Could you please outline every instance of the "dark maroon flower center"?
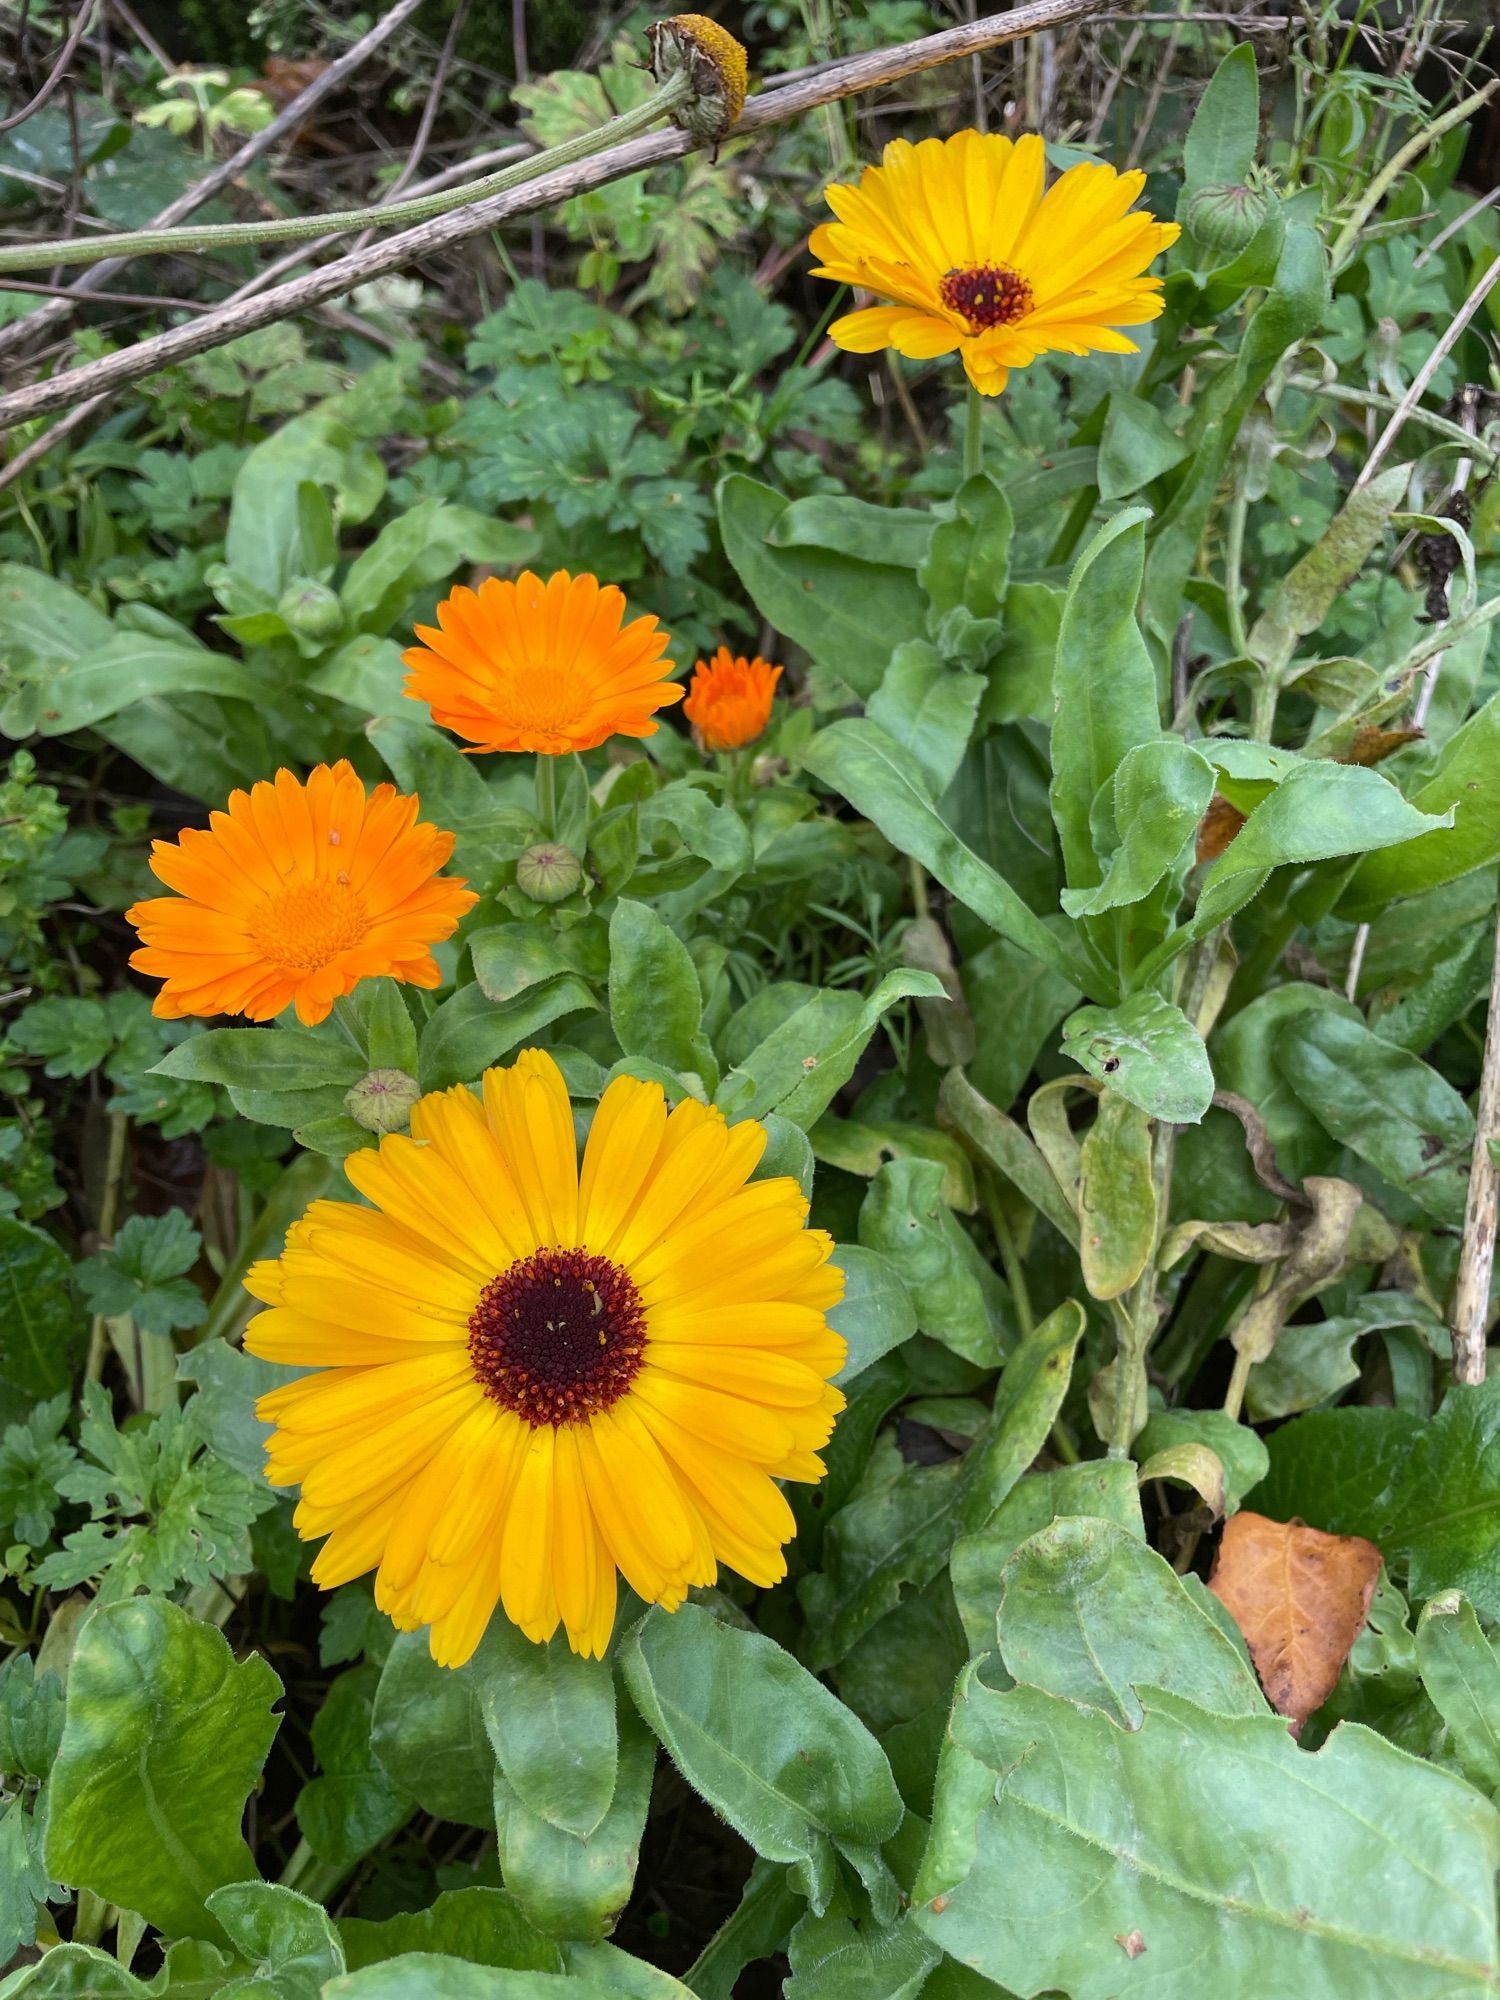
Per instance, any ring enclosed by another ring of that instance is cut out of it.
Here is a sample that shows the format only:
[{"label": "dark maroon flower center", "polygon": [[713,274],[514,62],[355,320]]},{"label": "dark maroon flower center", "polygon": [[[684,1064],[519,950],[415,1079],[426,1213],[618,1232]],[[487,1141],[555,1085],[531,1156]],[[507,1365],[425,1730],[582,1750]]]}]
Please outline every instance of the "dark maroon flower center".
[{"label": "dark maroon flower center", "polygon": [[607,1408],[626,1392],[640,1367],[646,1338],[645,1313],[632,1278],[610,1260],[581,1250],[543,1249],[509,1267],[488,1283],[469,1321],[469,1348],[476,1374],[487,1395],[534,1426],[581,1422]]},{"label": "dark maroon flower center", "polygon": [[985,265],[966,269],[950,269],[942,280],[939,289],[944,305],[963,316],[973,330],[980,331],[1016,322],[1032,309],[1034,302],[1031,286],[1020,273],[1005,265]]}]

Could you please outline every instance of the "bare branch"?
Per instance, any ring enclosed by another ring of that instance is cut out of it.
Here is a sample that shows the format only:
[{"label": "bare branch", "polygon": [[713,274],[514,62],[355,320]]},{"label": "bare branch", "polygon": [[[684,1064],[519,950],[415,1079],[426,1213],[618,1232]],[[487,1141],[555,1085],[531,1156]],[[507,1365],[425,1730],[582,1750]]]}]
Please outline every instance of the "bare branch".
[{"label": "bare branch", "polygon": [[[230,156],[154,216],[149,226],[154,229],[172,227],[230,185],[280,140],[299,129],[318,104],[334,91],[415,13],[422,0],[396,0],[396,4],[303,90],[263,130],[253,134]],[[130,260],[122,258],[100,262],[75,282],[68,296],[60,297],[0,330],[0,356],[68,318],[77,299],[103,287]]]}]

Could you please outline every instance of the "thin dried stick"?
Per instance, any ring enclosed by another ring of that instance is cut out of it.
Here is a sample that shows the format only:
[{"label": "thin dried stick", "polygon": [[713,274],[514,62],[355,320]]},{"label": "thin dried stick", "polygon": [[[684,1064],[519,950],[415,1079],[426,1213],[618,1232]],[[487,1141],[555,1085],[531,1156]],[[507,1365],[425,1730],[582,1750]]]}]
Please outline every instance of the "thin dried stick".
[{"label": "thin dried stick", "polygon": [[1477,1385],[1486,1380],[1486,1334],[1500,1204],[1500,1173],[1490,1155],[1490,1144],[1500,1139],[1500,935],[1499,931],[1490,992],[1489,1009],[1461,1253],[1451,1319],[1454,1379],[1460,1384]]},{"label": "thin dried stick", "polygon": [[[396,0],[396,4],[303,90],[261,131],[250,136],[241,147],[152,218],[151,229],[172,227],[238,179],[258,159],[287,134],[298,129],[319,102],[335,90],[415,13],[423,0]],[[75,299],[60,297],[0,330],[0,356],[69,317]],[[103,261],[79,278],[70,290],[80,298],[106,285],[127,259]]]},{"label": "thin dried stick", "polygon": [[[469,0],[458,0],[433,75],[414,140],[407,157],[394,181],[384,193],[385,201],[393,203],[412,183],[425,155],[459,38],[469,12]],[[372,229],[360,237],[354,247],[361,248],[371,239]]]},{"label": "thin dried stick", "polygon": [[1429,356],[1417,373],[1377,441],[1354,483],[1352,493],[1358,494],[1374,477],[1385,456],[1437,372],[1500,277],[1500,256],[1492,262],[1434,346]]},{"label": "thin dried stick", "polygon": [[[266,294],[215,311],[110,356],[0,398],[0,430],[117,389],[168,366],[342,294],[376,276],[423,258],[477,233],[683,155],[694,148],[690,137],[675,128],[638,138],[574,164],[553,170],[521,186],[434,218],[366,250],[350,254]],[[1022,39],[1091,12],[1093,0],[1030,0],[1028,4],[897,47],[854,56],[801,83],[759,95],[749,102],[736,132],[744,134],[797,117],[830,101],[883,86],[1003,42]]]},{"label": "thin dried stick", "polygon": [[94,13],[97,0],[81,0],[72,28],[65,41],[52,70],[31,100],[15,112],[0,120],[0,135],[17,127],[43,108],[66,77],[73,57]]}]

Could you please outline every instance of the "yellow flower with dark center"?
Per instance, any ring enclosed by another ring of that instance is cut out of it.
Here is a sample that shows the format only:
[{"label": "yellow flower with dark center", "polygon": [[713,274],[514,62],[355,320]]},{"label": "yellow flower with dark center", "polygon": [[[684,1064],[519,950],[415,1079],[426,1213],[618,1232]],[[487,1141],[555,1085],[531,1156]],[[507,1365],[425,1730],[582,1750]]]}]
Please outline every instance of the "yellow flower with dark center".
[{"label": "yellow flower with dark center", "polygon": [[312,1574],[327,1589],[374,1569],[376,1601],[402,1630],[430,1626],[433,1658],[456,1667],[471,1655],[497,1605],[532,1639],[544,1643],[561,1623],[575,1652],[601,1656],[613,1631],[617,1570],[643,1599],[675,1610],[691,1587],[713,1583],[721,1562],[761,1587],[780,1580],[795,1522],[777,1480],[816,1481],[842,1395],[830,1383],[847,1351],[825,1317],[844,1289],[827,1234],[806,1228],[807,1203],[794,1179],[749,1180],[765,1146],[765,1130],[688,1099],[669,1113],[659,1085],[617,1078],[600,1099],[580,1165],[568,1091],[553,1059],[534,1049],[484,1076],[481,1099],[463,1085],[419,1100],[409,1130],[348,1158],[346,1173],[371,1206],[319,1200],[291,1231],[281,1259],[254,1266],[247,1285],[270,1308],[252,1320],[244,1344],[257,1356],[318,1371],[264,1396],[257,1409],[277,1427],[267,1446],[271,1482],[302,1485],[295,1521],[304,1539],[327,1537]]},{"label": "yellow flower with dark center", "polygon": [[1044,193],[1045,153],[1041,137],[1007,138],[965,130],[947,140],[893,141],[855,185],[832,185],[825,195],[838,220],[815,228],[809,241],[821,275],[891,300],[839,318],[828,330],[837,346],[860,353],[889,348],[916,360],[959,352],[971,383],[983,394],[999,394],[1012,368],[1024,367],[1043,353],[1136,352],[1136,344],[1116,329],[1149,322],[1162,312],[1161,282],[1146,267],[1179,236],[1178,226],[1130,209],[1144,187],[1145,174],[1087,162],[1070,168]]},{"label": "yellow flower with dark center", "polygon": [[490,578],[476,591],[460,585],[437,608],[437,628],[416,627],[420,645],[405,651],[406,694],[429,703],[435,720],[481,750],[562,754],[595,748],[616,733],[641,738],[656,733],[655,711],[682,698],[683,688],[660,674],[669,637],[649,614],[624,625],[625,595],[615,586],[601,586],[593,574],[554,573],[546,582],[528,570],[514,582]]},{"label": "yellow flower with dark center", "polygon": [[757,656],[753,659],[732,656],[722,645],[709,662],[696,661],[693,680],[682,712],[708,751],[732,751],[752,742],[764,732],[770,718],[776,684],[784,669]]},{"label": "yellow flower with dark center", "polygon": [[449,937],[477,898],[460,879],[438,873],[451,855],[455,836],[417,820],[419,800],[383,783],[369,795],[348,761],[314,769],[305,785],[288,770],[230,796],[226,811],[211,814],[209,830],[186,828],[177,843],[154,842],[150,866],[175,895],[140,901],[125,913],[143,942],[129,962],[137,970],[165,981],[152,1008],[163,1019],[231,1013],[268,1021],[293,1004],[301,1022],[316,1024],[363,979],[383,975],[431,989],[441,980],[430,946]]}]

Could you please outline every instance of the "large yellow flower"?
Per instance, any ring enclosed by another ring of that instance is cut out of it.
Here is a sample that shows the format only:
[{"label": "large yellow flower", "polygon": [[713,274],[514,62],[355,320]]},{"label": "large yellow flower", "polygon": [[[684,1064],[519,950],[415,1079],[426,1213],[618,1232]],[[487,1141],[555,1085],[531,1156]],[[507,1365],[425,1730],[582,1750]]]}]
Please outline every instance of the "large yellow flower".
[{"label": "large yellow flower", "polygon": [[1145,174],[1087,162],[1068,169],[1044,194],[1045,143],[1033,134],[1016,141],[967,129],[945,141],[891,142],[880,166],[865,168],[858,185],[832,185],[825,196],[839,220],[812,231],[810,251],[821,260],[816,274],[869,291],[893,303],[861,309],[834,322],[829,335],[849,352],[872,352],[889,347],[913,359],[959,351],[970,380],[982,394],[1002,391],[1010,369],[1025,366],[1042,353],[1136,352],[1135,343],[1114,329],[1151,321],[1162,311],[1161,279],[1146,274],[1148,264],[1178,238],[1178,227],[1129,210],[1144,186]]},{"label": "large yellow flower", "polygon": [[642,1598],[676,1609],[692,1586],[713,1583],[719,1562],[764,1587],[786,1574],[782,1547],[795,1523],[776,1480],[816,1481],[842,1395],[828,1383],[847,1351],[824,1317],[843,1291],[827,1234],[805,1228],[807,1204],[794,1179],[748,1180],[765,1146],[764,1128],[687,1100],[669,1114],[659,1085],[617,1078],[601,1097],[580,1167],[568,1091],[553,1059],[534,1049],[484,1076],[481,1101],[464,1085],[420,1099],[404,1134],[349,1157],[345,1171],[372,1207],[319,1200],[291,1232],[282,1258],[253,1267],[248,1288],[271,1308],[250,1323],[245,1345],[258,1356],[320,1371],[269,1393],[257,1407],[277,1427],[268,1444],[268,1478],[303,1488],[295,1519],[303,1538],[327,1537],[312,1574],[326,1588],[376,1568],[376,1601],[403,1630],[429,1625],[434,1659],[455,1667],[470,1657],[497,1605],[533,1640],[545,1642],[561,1623],[575,1652],[602,1655],[614,1625],[617,1569]]},{"label": "large yellow flower", "polygon": [[617,586],[601,586],[593,574],[558,571],[545,581],[528,570],[514,582],[490,578],[476,592],[460,585],[437,606],[437,627],[416,627],[421,644],[404,652],[407,694],[430,703],[434,720],[482,750],[562,755],[594,749],[615,734],[643,737],[656,733],[655,711],[681,699],[684,690],[661,674],[669,638],[650,614],[622,624],[627,601]]},{"label": "large yellow flower", "polygon": [[143,942],[129,962],[136,970],[164,980],[152,1010],[165,1019],[235,1013],[260,1021],[272,1019],[291,1004],[302,1022],[315,1025],[364,978],[383,975],[431,989],[441,978],[429,946],[449,937],[478,898],[460,879],[438,873],[453,851],[454,835],[417,820],[419,800],[382,783],[369,795],[348,761],[316,767],[304,785],[289,770],[230,795],[226,811],[211,813],[209,830],[185,828],[178,843],[154,842],[150,866],[175,894],[141,901],[125,913]]}]

